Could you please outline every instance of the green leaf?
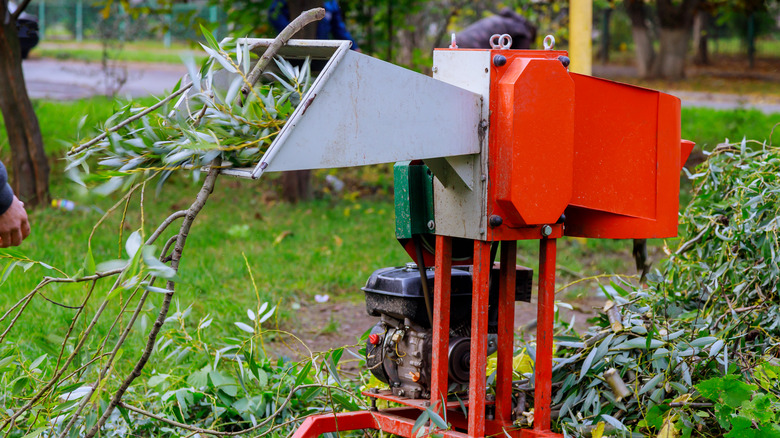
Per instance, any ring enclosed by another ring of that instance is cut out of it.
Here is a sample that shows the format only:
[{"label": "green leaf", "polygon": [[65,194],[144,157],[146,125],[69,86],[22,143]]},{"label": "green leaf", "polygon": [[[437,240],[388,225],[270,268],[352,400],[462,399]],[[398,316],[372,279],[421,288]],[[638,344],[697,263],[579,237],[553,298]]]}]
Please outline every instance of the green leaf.
[{"label": "green leaf", "polygon": [[155,387],[161,384],[167,380],[170,375],[168,374],[158,374],[160,375],[155,375],[149,378],[149,379],[147,383],[150,387]]},{"label": "green leaf", "polygon": [[745,383],[739,380],[742,376],[734,375],[729,375],[722,377],[718,377],[709,379],[694,386],[702,396],[714,402],[720,402],[732,408],[738,408],[743,402],[751,399],[753,393],[757,390],[757,386]]},{"label": "green leaf", "polygon": [[234,322],[235,325],[240,329],[248,333],[254,334],[254,328],[253,328],[246,324],[242,322]]},{"label": "green leaf", "polygon": [[294,387],[297,387],[303,384],[303,383],[307,377],[312,367],[312,362],[308,361],[301,369],[298,373],[295,380]]},{"label": "green leaf", "polygon": [[439,414],[434,411],[429,407],[426,407],[426,411],[428,411],[428,415],[433,423],[435,424],[437,428],[445,430],[450,428],[449,426]]},{"label": "green leaf", "polygon": [[96,266],[92,251],[91,246],[88,246],[87,253],[85,257],[83,265],[84,273],[87,275],[95,274],[96,270]]},{"label": "green leaf", "polygon": [[0,284],[4,284],[7,279],[15,267],[20,263],[18,260],[13,260],[15,261],[12,261],[7,265],[3,271],[2,276],[0,280]]},{"label": "green leaf", "polygon": [[413,425],[412,434],[417,438],[419,438],[423,436],[426,430],[422,427],[429,421],[429,412],[426,410],[422,411],[420,415]]},{"label": "green leaf", "polygon": [[710,336],[706,337],[697,338],[690,343],[691,346],[696,347],[704,347],[709,345],[712,344],[718,340],[718,338]]},{"label": "green leaf", "polygon": [[339,375],[337,366],[333,359],[332,355],[328,355],[325,359],[325,363],[331,375],[339,385],[343,384]]},{"label": "green leaf", "polygon": [[350,411],[355,411],[360,410],[360,407],[353,401],[348,397],[343,394],[333,391],[330,396],[337,402],[345,408]]},{"label": "green leaf", "polygon": [[209,29],[208,29],[201,24],[199,24],[199,25],[201,32],[213,50],[220,50],[220,47],[216,39]]},{"label": "green leaf", "polygon": [[649,338],[642,337],[638,337],[626,341],[612,348],[619,350],[642,349],[653,349],[658,348],[666,344],[665,342],[658,340]]},{"label": "green leaf", "polygon": [[22,438],[35,438],[39,437],[42,433],[48,429],[49,428],[45,426],[36,429],[29,433],[23,436]]},{"label": "green leaf", "polygon": [[638,393],[640,395],[653,389],[662,381],[664,377],[664,373],[659,373],[652,378],[646,383],[642,387]]}]

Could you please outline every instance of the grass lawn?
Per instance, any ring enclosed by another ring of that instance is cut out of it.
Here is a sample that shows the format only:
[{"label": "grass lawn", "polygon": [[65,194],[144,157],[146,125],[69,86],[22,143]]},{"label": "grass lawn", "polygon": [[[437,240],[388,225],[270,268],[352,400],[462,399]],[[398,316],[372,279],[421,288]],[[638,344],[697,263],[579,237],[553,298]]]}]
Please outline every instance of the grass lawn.
[{"label": "grass lawn", "polygon": [[[246,309],[255,306],[256,300],[244,256],[253,272],[261,299],[279,304],[281,324],[295,325],[295,305],[307,306],[316,294],[329,294],[336,300],[362,302],[361,287],[370,273],[377,268],[403,264],[409,259],[395,240],[393,209],[388,166],[374,166],[367,169],[334,171],[341,179],[366,182],[347,185],[352,188],[337,198],[326,193],[318,200],[293,206],[277,202],[273,178],[259,182],[220,177],[212,197],[191,231],[181,266],[181,277],[176,296],[182,308],[193,305],[194,322],[208,314],[214,316],[219,336],[237,334],[233,322],[246,319]],[[74,200],[78,208],[71,212],[45,208],[30,212],[34,233],[20,249],[29,257],[57,267],[72,275],[82,266],[91,228],[117,198],[100,198],[83,193],[62,176],[65,141],[76,139],[78,124],[83,114],[88,114],[87,127],[111,114],[114,103],[103,98],[72,102],[35,102],[47,149],[53,160],[52,197]],[[153,183],[146,189],[143,219],[137,205],[140,194],[136,194],[128,210],[124,227],[120,228],[120,214],[113,214],[94,235],[93,251],[96,262],[122,257],[124,239],[143,224],[147,236],[168,213],[188,207],[199,187],[183,175],[168,182],[158,197]],[[559,248],[560,285],[587,276],[609,273],[635,274],[628,241],[563,239]],[[734,141],[746,137],[764,140],[779,116],[768,116],[756,111],[718,111],[683,108],[683,136],[710,148],[727,136]],[[65,332],[74,311],[36,298],[9,339],[25,339],[25,348],[46,351],[58,343],[57,334]],[[37,265],[26,274],[17,268],[0,288],[0,308],[6,309],[34,286],[42,275],[54,274]],[[66,285],[47,289],[45,297],[71,306],[78,305],[87,290],[85,285]],[[519,261],[536,268],[537,242],[522,242]],[[153,320],[162,296],[153,293],[139,324]],[[593,282],[568,289],[563,298],[594,291]],[[113,296],[110,312],[117,313],[128,296]],[[662,240],[651,243],[655,261],[661,257]],[[8,159],[5,135],[0,141],[4,161]],[[97,326],[97,333],[106,333],[110,319]],[[140,336],[134,337],[127,348],[140,347]],[[360,196],[364,186],[379,194]],[[320,186],[326,171],[316,174]],[[100,303],[93,299],[91,311]]]},{"label": "grass lawn", "polygon": [[[201,48],[187,44],[173,43],[170,47],[166,47],[159,41],[136,41],[138,42],[108,43],[108,55],[111,60],[117,60],[135,62],[173,63],[178,64],[182,62],[182,56],[194,57],[198,63],[205,58]],[[90,62],[102,62],[104,47],[99,41],[84,42],[45,40],[32,50],[31,56],[41,58],[53,58],[67,60],[74,60]]]}]

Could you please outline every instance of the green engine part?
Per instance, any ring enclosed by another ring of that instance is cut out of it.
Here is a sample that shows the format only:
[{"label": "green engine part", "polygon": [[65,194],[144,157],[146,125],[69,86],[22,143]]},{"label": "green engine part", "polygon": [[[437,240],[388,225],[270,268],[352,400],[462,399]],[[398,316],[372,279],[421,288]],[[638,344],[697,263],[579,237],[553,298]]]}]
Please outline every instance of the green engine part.
[{"label": "green engine part", "polygon": [[428,166],[421,164],[413,164],[409,161],[405,161],[394,164],[394,178],[396,230],[396,238],[401,239],[411,238],[415,234],[433,233],[435,229],[435,224],[433,200],[433,175]]}]

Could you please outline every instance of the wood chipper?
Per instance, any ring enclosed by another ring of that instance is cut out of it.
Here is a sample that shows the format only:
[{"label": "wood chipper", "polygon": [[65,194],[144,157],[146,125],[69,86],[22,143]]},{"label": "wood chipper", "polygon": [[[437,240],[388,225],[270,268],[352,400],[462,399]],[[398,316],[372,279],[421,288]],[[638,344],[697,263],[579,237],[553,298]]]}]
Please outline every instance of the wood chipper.
[{"label": "wood chipper", "polygon": [[[424,409],[445,410],[452,429],[439,432],[450,437],[479,437],[506,433],[514,437],[559,436],[550,432],[553,355],[553,322],[557,239],[566,236],[594,238],[658,238],[676,236],[680,171],[694,144],[680,139],[680,99],[663,93],[569,72],[567,52],[554,50],[552,37],[545,38],[545,50],[511,50],[508,36],[493,36],[491,50],[438,49],[434,53],[433,78],[349,50],[349,41],[292,40],[279,52],[286,60],[307,57],[322,63],[319,74],[300,104],[255,168],[225,169],[224,173],[256,179],[266,172],[342,167],[395,162],[396,235],[414,261],[405,267],[380,269],[372,274],[364,288],[368,312],[381,318],[368,337],[366,352],[367,367],[388,388],[364,393],[368,397],[390,401],[401,407],[308,417],[294,436],[302,438],[338,431],[373,429],[411,438],[415,422]],[[532,271],[516,265],[517,240],[539,240],[538,306],[532,429],[517,428],[512,421],[525,409],[513,389],[514,302],[531,300]],[[498,352],[494,394],[486,394],[486,362],[491,352]],[[272,40],[247,39],[239,41],[262,51]]]}]

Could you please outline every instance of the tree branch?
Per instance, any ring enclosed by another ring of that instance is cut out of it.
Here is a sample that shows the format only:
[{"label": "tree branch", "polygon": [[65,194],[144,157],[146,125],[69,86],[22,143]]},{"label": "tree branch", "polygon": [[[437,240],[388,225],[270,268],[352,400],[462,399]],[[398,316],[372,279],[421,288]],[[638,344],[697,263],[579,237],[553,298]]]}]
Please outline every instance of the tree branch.
[{"label": "tree branch", "polygon": [[150,245],[164,232],[171,223],[177,219],[185,216],[188,210],[180,210],[167,217],[155,231],[147,240],[145,244]]},{"label": "tree branch", "polygon": [[[160,310],[148,336],[146,345],[141,356],[132,371],[123,382],[115,393],[106,409],[96,423],[85,436],[89,438],[94,437],[107,420],[113,411],[117,407],[126,391],[135,379],[139,377],[149,358],[153,349],[158,335],[167,315],[174,292],[175,285],[174,281],[168,281],[167,288],[170,292],[165,295]],[[180,229],[172,256],[171,267],[178,272],[179,262],[192,224],[204,206],[214,188],[221,164],[221,159],[216,159],[210,168],[202,187],[195,200],[188,210]]]},{"label": "tree branch", "polygon": [[168,102],[191,88],[193,84],[191,81],[190,83],[182,87],[177,91],[168,96],[156,104],[138,113],[116,125],[111,127],[101,134],[89,141],[73,148],[67,154],[67,156],[71,156],[80,152],[92,146],[107,137],[110,133],[114,132],[152,112],[161,107]]},{"label": "tree branch", "polygon": [[325,8],[314,8],[304,12],[289,24],[274,40],[269,46],[247,76],[247,82],[242,86],[241,91],[243,98],[247,97],[251,89],[257,82],[262,74],[276,55],[279,49],[285,45],[294,34],[310,23],[320,20],[325,17]]},{"label": "tree branch", "polygon": [[[262,422],[249,428],[237,431],[226,432],[201,428],[178,422],[128,404],[120,401],[119,406],[136,413],[166,423],[170,425],[201,434],[206,434],[216,436],[236,436],[252,432],[260,429],[276,419],[276,416],[285,409],[294,394],[301,389],[314,388],[323,388],[328,390],[335,389],[352,395],[351,390],[335,386],[316,384],[308,384],[294,387],[289,392],[287,397],[278,407],[275,411]],[[285,425],[299,421],[308,416],[307,415],[276,425],[270,429],[256,436],[262,436],[272,431]]]},{"label": "tree branch", "polygon": [[32,0],[23,0],[21,4],[19,4],[17,8],[13,14],[11,16],[13,21],[16,22],[21,14],[27,7],[31,1]]}]

